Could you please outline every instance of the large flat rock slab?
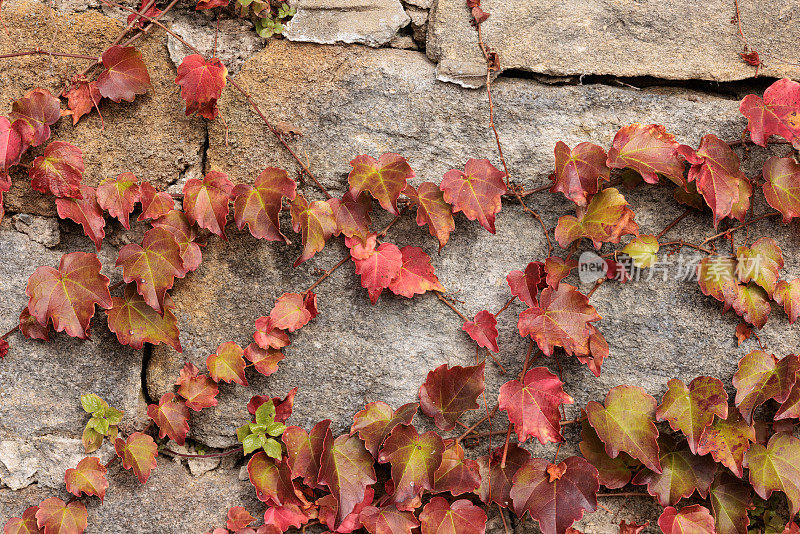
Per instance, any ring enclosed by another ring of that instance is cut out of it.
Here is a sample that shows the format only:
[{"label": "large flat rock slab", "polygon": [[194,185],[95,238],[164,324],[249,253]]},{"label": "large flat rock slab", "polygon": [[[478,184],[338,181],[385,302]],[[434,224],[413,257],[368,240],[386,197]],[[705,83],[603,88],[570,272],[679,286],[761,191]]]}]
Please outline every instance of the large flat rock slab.
[{"label": "large flat rock slab", "polygon": [[[515,69],[556,76],[605,75],[624,77],[650,76],[663,79],[729,81],[751,78],[757,71],[740,58],[744,46],[732,18],[736,12],[733,2],[726,0],[691,0],[687,2],[596,0],[517,2],[506,0],[483,0],[480,7],[491,15],[481,26],[484,42],[498,53],[501,70]],[[436,0],[431,10],[426,52],[439,64],[438,77],[472,88],[485,84],[486,64],[478,45],[477,33],[471,24],[471,16],[464,0]],[[764,62],[759,74],[774,77],[800,78],[800,52],[795,45],[797,24],[800,20],[800,2],[792,0],[777,5],[757,0],[741,0],[739,4],[743,31],[752,48],[759,51]]]},{"label": "large flat rock slab", "polygon": [[[329,189],[340,191],[346,186],[350,160],[359,154],[401,153],[416,171],[418,181],[439,181],[446,170],[462,167],[468,157],[488,158],[500,166],[493,134],[489,126],[486,95],[434,80],[435,66],[420,52],[389,49],[370,50],[363,47],[334,47],[271,41],[265,49],[245,63],[236,78],[273,122],[287,121],[305,132],[300,138],[287,141]],[[738,138],[747,121],[738,112],[738,101],[693,91],[655,88],[643,91],[603,85],[551,86],[521,79],[499,79],[493,86],[495,118],[512,178],[530,188],[544,184],[554,167],[553,149],[559,139],[572,146],[585,140],[609,147],[618,128],[633,122],[664,124],[683,143],[696,145],[705,132],[729,139]],[[284,167],[294,176],[299,167],[236,91],[226,89],[219,105],[228,127],[218,120],[209,125],[208,165],[228,173],[234,181],[251,183],[266,165]]]}]

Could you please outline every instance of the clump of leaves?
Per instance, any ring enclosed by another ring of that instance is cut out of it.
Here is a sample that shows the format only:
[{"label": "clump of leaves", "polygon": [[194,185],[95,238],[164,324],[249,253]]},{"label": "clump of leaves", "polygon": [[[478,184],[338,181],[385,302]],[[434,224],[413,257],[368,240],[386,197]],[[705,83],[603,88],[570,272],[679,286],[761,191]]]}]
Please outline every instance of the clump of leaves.
[{"label": "clump of leaves", "polygon": [[104,437],[108,437],[113,444],[118,434],[118,426],[122,419],[124,413],[112,407],[105,401],[94,393],[81,395],[80,400],[84,411],[92,415],[84,428],[82,439],[83,445],[86,453],[90,453],[98,449],[102,444]]},{"label": "clump of leaves", "polygon": [[255,420],[242,426],[237,429],[237,438],[242,443],[245,454],[249,454],[259,449],[263,449],[266,454],[272,458],[278,459],[282,458],[281,444],[275,438],[279,438],[287,428],[282,422],[275,421],[276,411],[273,401],[269,400],[260,406],[255,413]]}]

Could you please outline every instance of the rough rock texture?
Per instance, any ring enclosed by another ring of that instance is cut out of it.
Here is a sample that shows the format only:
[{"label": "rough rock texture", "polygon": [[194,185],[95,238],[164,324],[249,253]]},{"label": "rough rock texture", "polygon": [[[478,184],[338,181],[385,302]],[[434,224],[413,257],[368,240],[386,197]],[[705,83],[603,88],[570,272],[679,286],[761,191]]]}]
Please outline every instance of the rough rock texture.
[{"label": "rough rock texture", "polygon": [[57,218],[42,217],[25,213],[14,215],[11,220],[14,229],[27,235],[34,241],[47,247],[52,248],[60,243],[60,232]]},{"label": "rough rock texture", "polygon": [[[288,121],[306,132],[301,138],[288,142],[302,158],[306,158],[325,186],[339,191],[345,184],[351,158],[362,152],[376,157],[385,152],[397,152],[407,157],[419,180],[439,181],[446,170],[462,167],[468,157],[485,157],[500,165],[492,132],[488,125],[488,108],[485,93],[466,91],[435,80],[434,65],[419,52],[385,49],[372,51],[361,47],[323,47],[275,40],[245,64],[235,78],[276,121]],[[737,138],[747,121],[738,112],[738,101],[685,90],[654,88],[644,91],[600,85],[578,86],[549,86],[522,79],[500,79],[493,86],[495,118],[513,179],[529,187],[541,185],[553,168],[553,148],[559,139],[572,146],[587,139],[607,147],[620,127],[631,122],[663,124],[684,143],[696,145],[703,133],[714,132],[722,138]],[[229,128],[216,121],[210,126],[208,164],[229,174],[234,181],[251,182],[267,164],[294,170],[300,169],[237,93],[227,91],[219,104]]]},{"label": "rough rock texture", "polygon": [[[687,2],[592,0],[528,2],[516,2],[505,0],[484,0],[480,7],[491,15],[482,25],[484,42],[498,53],[501,70],[516,69],[557,76],[591,74],[622,76],[644,76],[680,80],[698,79],[720,81],[740,80],[754,76],[755,68],[746,64],[739,56],[744,46],[730,17],[735,15],[734,3],[727,0],[692,0]],[[485,82],[485,61],[478,45],[477,34],[470,23],[471,14],[462,0],[436,0],[431,10],[427,49],[428,56],[439,63],[438,78],[477,88]],[[776,5],[755,0],[743,0],[739,2],[743,30],[752,48],[760,52],[765,63],[760,72],[773,77],[800,77],[800,53],[793,43],[800,10],[800,2],[793,0]]]},{"label": "rough rock texture", "polygon": [[[16,490],[35,482],[48,487],[59,488],[63,483],[64,469],[74,466],[83,454],[80,438],[87,417],[80,404],[79,395],[94,392],[125,413],[125,428],[141,427],[146,416],[141,387],[142,353],[120,345],[103,324],[104,314],[99,311],[91,340],[84,341],[53,333],[50,343],[26,339],[18,333],[9,338],[11,348],[7,357],[0,361],[0,390],[4,396],[0,407],[0,484]],[[28,278],[39,265],[57,266],[62,253],[88,249],[85,239],[64,239],[64,246],[55,250],[46,248],[11,228],[11,220],[6,220],[0,227],[0,307],[0,330],[4,333],[17,324],[20,311],[28,304],[25,289]],[[114,250],[104,249],[100,256],[106,265],[113,265]],[[104,455],[112,454],[109,448]]]},{"label": "rough rock texture", "polygon": [[[101,181],[123,172],[130,172],[162,189],[183,177],[195,177],[201,174],[205,129],[202,119],[185,116],[183,105],[174,82],[175,68],[168,55],[164,33],[157,33],[151,37],[138,40],[136,46],[142,53],[152,81],[152,87],[147,94],[138,96],[133,103],[103,101],[100,106],[106,128],[101,129],[101,121],[96,111],[86,116],[74,128],[69,117],[63,118],[54,129],[54,138],[72,143],[83,151],[86,170],[83,182],[95,186]],[[56,15],[41,3],[16,0],[3,3],[3,21],[10,32],[0,31],[0,54],[46,46],[61,52],[84,54],[98,54],[113,41],[123,27],[112,19],[93,11],[71,16]],[[87,60],[26,56],[21,58],[5,59],[0,74],[0,112],[7,113],[12,102],[34,87],[41,86],[58,95],[63,87],[63,82],[87,66]],[[32,212],[44,215],[54,215],[51,201],[28,189],[26,173],[18,171],[11,174],[16,185],[6,197],[6,210]],[[42,147],[26,157],[40,155]]]},{"label": "rough rock texture", "polygon": [[292,0],[289,4],[297,9],[297,13],[287,24],[283,35],[289,40],[328,44],[339,43],[357,43],[375,47],[388,43],[399,29],[407,25],[411,20],[404,10],[399,0]]}]

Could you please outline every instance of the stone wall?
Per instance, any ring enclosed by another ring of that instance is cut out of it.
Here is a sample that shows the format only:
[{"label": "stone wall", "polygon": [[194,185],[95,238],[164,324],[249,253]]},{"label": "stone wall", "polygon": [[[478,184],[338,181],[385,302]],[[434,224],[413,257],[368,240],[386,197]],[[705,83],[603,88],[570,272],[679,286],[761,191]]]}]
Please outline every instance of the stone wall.
[{"label": "stone wall", "polygon": [[[485,83],[485,69],[463,0],[300,0],[284,39],[260,40],[244,20],[222,19],[217,53],[273,121],[287,121],[305,132],[291,144],[332,192],[343,193],[352,156],[396,151],[408,157],[419,181],[435,181],[470,157],[487,157],[499,167],[484,90],[468,89]],[[733,0],[521,2],[486,0],[485,41],[498,51],[502,73],[492,84],[497,124],[513,179],[529,188],[547,183],[556,141],[610,143],[616,129],[631,122],[662,123],[683,143],[696,145],[705,132],[734,140],[746,125],[737,104],[744,92],[761,92],[766,84],[740,59]],[[300,246],[261,242],[229,226],[229,241],[209,239],[200,269],[175,285],[183,354],[162,346],[136,351],[118,344],[99,313],[89,342],[57,335],[47,344],[13,335],[11,352],[0,364],[0,523],[48,495],[66,496],[62,474],[82,457],[80,393],[94,392],[125,412],[125,430],[141,429],[146,423],[145,405],[171,389],[178,370],[189,360],[201,366],[222,340],[248,344],[255,322],[283,292],[305,288],[346,251],[336,240],[311,260],[291,270]],[[220,405],[192,418],[191,446],[224,447],[235,444],[235,428],[247,419],[246,402],[255,394],[281,395],[298,386],[292,423],[305,427],[329,417],[337,431],[346,430],[363,403],[382,399],[395,407],[413,400],[428,371],[441,364],[473,364],[476,348],[461,329],[461,321],[432,295],[407,299],[386,295],[373,307],[348,264],[318,288],[320,316],[293,337],[279,371],[270,377],[253,376],[249,387],[221,385]],[[139,42],[153,82],[152,90],[132,103],[105,104],[74,127],[63,119],[53,134],[82,148],[90,186],[126,170],[171,192],[211,169],[227,172],[233,181],[249,183],[267,165],[299,170],[236,92],[226,90],[219,105],[225,122],[186,117],[174,83],[175,65],[188,51],[174,39],[156,31]],[[567,391],[576,399],[567,416],[616,385],[635,384],[660,397],[672,376],[687,381],[703,373],[729,382],[739,358],[756,347],[754,338],[737,347],[734,331],[739,319],[702,294],[694,281],[676,281],[672,271],[665,277],[602,285],[592,298],[612,353],[598,379],[572,358],[561,358]],[[159,455],[159,467],[144,487],[117,466],[105,504],[89,504],[89,532],[199,533],[223,523],[228,507],[242,503],[256,516],[261,509],[236,460],[178,462]],[[430,253],[439,279],[466,314],[498,309],[509,297],[505,274],[547,254],[540,226],[510,200],[498,216],[496,236],[458,215],[456,231],[440,254],[429,234],[408,219],[395,226],[388,238],[400,245],[415,244]],[[37,265],[53,265],[65,252],[95,250],[74,223],[56,220],[52,199],[30,190],[24,172],[15,174],[0,232],[0,332],[10,330],[27,301],[24,284]],[[52,10],[46,3],[4,0],[0,54],[40,47],[81,54],[100,53],[119,31],[126,14],[94,2],[55,0]],[[794,45],[800,2],[769,3],[741,0],[742,21],[751,45],[765,52],[764,75],[800,78],[800,50]],[[37,84],[56,93],[81,62],[31,56],[4,60],[0,75],[0,111]],[[625,193],[643,233],[655,234],[684,210],[664,187],[647,186]],[[576,525],[591,533],[611,532],[620,519],[641,521],[658,517],[650,500],[619,500]],[[186,2],[167,18],[174,31],[202,50],[213,49],[215,21]],[[800,276],[799,229],[767,220],[751,227],[750,234],[774,236],[785,253],[787,277]],[[521,366],[527,344],[516,332],[517,302],[500,319],[500,361],[514,374]],[[760,335],[763,343],[780,356],[796,350],[800,335],[776,309]],[[111,220],[99,255],[113,284],[122,276],[113,265],[120,246],[141,240],[142,225],[128,232]],[[550,229],[572,206],[562,196],[542,193],[530,201]],[[710,213],[689,215],[671,235],[697,242],[713,232]],[[487,365],[487,396],[491,399],[508,376],[492,363]],[[763,156],[745,159],[747,176],[758,175]],[[563,453],[575,453],[579,437],[572,431]],[[320,198],[314,186],[300,186],[307,197]],[[503,531],[499,517],[493,516],[489,530]],[[553,448],[533,447],[534,452],[551,455]],[[537,532],[529,520],[518,531]],[[106,445],[101,460],[114,454]]]}]

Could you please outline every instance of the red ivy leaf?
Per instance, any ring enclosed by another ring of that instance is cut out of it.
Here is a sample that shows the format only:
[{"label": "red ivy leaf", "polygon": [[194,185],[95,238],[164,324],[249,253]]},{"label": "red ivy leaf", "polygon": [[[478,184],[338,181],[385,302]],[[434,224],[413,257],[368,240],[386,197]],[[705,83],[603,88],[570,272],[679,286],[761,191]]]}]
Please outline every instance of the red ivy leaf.
[{"label": "red ivy leaf", "polygon": [[39,510],[39,506],[31,506],[24,511],[21,517],[13,517],[8,520],[4,527],[3,534],[40,534],[41,532],[37,524],[36,514]]},{"label": "red ivy leaf", "polygon": [[740,283],[754,282],[765,290],[771,296],[774,292],[778,282],[779,272],[784,267],[784,261],[781,249],[773,238],[765,237],[754,242],[750,247],[742,246],[737,249],[737,273]]},{"label": "red ivy leaf", "polygon": [[67,142],[59,141],[54,141],[47,146],[43,155],[35,158],[29,171],[29,176],[31,180],[31,187],[35,190],[45,194],[50,193],[57,197],[64,197],[81,198],[80,186],[82,177],[85,170],[81,150]]},{"label": "red ivy leaf", "polygon": [[779,135],[792,143],[795,148],[800,148],[800,83],[785,78],[775,82],[765,90],[763,98],[752,94],[745,97],[740,104],[740,111],[748,120],[747,129],[753,142],[766,148],[768,138],[772,135]]},{"label": "red ivy leaf", "polygon": [[618,386],[611,389],[606,396],[604,406],[595,401],[590,401],[586,408],[589,422],[605,445],[606,452],[612,458],[616,458],[622,451],[639,460],[652,471],[660,473],[658,445],[656,441],[658,431],[654,423],[656,400],[639,387],[631,386]]},{"label": "red ivy leaf", "polygon": [[526,266],[525,271],[511,271],[506,278],[512,294],[530,307],[537,305],[536,300],[539,290],[546,288],[545,277],[545,264],[538,262],[531,262]]},{"label": "red ivy leaf", "polygon": [[737,286],[737,296],[733,303],[733,307],[737,315],[741,316],[744,320],[760,329],[764,326],[771,310],[771,306],[769,296],[762,288],[753,283]]},{"label": "red ivy leaf", "polygon": [[717,534],[747,534],[747,527],[750,521],[748,511],[753,508],[752,499],[752,490],[729,473],[721,470],[711,487],[710,498],[716,525]]},{"label": "red ivy leaf", "polygon": [[420,521],[422,525],[422,534],[484,534],[487,518],[486,513],[466,499],[461,499],[449,504],[446,499],[436,496],[424,507],[420,517]]},{"label": "red ivy leaf", "polygon": [[454,214],[460,211],[470,220],[477,220],[489,233],[495,234],[495,216],[501,209],[501,196],[506,193],[505,173],[497,169],[487,159],[468,159],[464,171],[454,169],[446,172],[440,185],[445,202],[452,205]]},{"label": "red ivy leaf", "polygon": [[589,340],[594,331],[589,324],[602,318],[589,303],[588,298],[571,285],[560,283],[556,291],[549,288],[543,289],[538,304],[520,313],[518,327],[522,337],[530,335],[546,355],[552,355],[554,347],[562,346],[568,354],[588,355],[590,351]]},{"label": "red ivy leaf", "polygon": [[245,362],[243,358],[244,351],[239,345],[234,342],[225,342],[220,345],[215,353],[207,357],[207,368],[212,379],[216,382],[224,381],[228,383],[234,382],[244,386],[248,385],[245,375]]},{"label": "red ivy leaf", "polygon": [[255,343],[251,343],[245,348],[244,357],[248,360],[253,363],[256,371],[265,376],[269,376],[278,370],[278,365],[280,361],[284,359],[283,353],[276,349],[262,349]]},{"label": "red ivy leaf", "polygon": [[371,234],[365,244],[356,238],[347,238],[346,243],[350,249],[350,253],[355,265],[355,272],[361,276],[361,285],[368,290],[370,301],[374,305],[377,301],[382,291],[390,286],[393,280],[397,278],[403,265],[403,257],[401,251],[393,243],[381,243],[376,249],[376,234]]},{"label": "red ivy leaf", "polygon": [[226,527],[234,531],[246,528],[251,523],[256,520],[246,509],[240,506],[235,506],[230,509],[227,515],[228,519],[226,525]]},{"label": "red ivy leaf", "polygon": [[112,307],[107,312],[108,326],[110,330],[116,334],[119,342],[124,345],[128,345],[137,350],[142,348],[145,342],[156,345],[162,343],[168,344],[178,352],[182,352],[177,324],[177,319],[174,313],[175,306],[169,295],[165,295],[164,306],[164,312],[162,316],[145,302],[143,298],[137,293],[134,284],[128,284],[125,289],[124,297],[112,297]]},{"label": "red ivy leaf", "polygon": [[681,381],[677,379],[671,379],[668,383],[668,389],[656,411],[656,417],[658,421],[668,421],[672,429],[676,431],[680,430],[687,437],[689,448],[693,454],[698,454],[697,447],[704,429],[712,423],[715,415],[722,419],[726,419],[728,415],[728,396],[721,381],[711,377],[697,377],[690,382],[688,387]]},{"label": "red ivy leaf", "polygon": [[348,180],[350,188],[349,192],[355,198],[363,191],[367,191],[379,202],[382,207],[394,215],[398,217],[397,199],[406,186],[407,181],[414,178],[415,174],[405,158],[397,154],[391,153],[384,153],[378,160],[368,155],[359,155],[349,163],[354,169],[349,173]]},{"label": "red ivy leaf", "polygon": [[337,226],[330,204],[324,201],[314,201],[309,203],[303,195],[297,195],[291,205],[290,210],[294,232],[301,233],[303,245],[303,251],[300,257],[293,263],[294,268],[309,259],[324,248],[326,240],[336,232]]},{"label": "red ivy leaf", "polygon": [[143,182],[140,186],[142,211],[137,220],[141,222],[148,219],[157,219],[165,215],[174,208],[174,201],[169,193],[162,191],[158,191],[148,182]]},{"label": "red ivy leaf", "polygon": [[658,524],[664,534],[716,534],[714,518],[706,508],[700,505],[693,505],[682,508],[679,513],[677,509],[671,506],[667,507],[658,519]]},{"label": "red ivy leaf", "polygon": [[80,120],[85,115],[89,113],[91,109],[97,107],[102,97],[95,81],[79,80],[72,82],[69,89],[63,94],[68,100],[68,106],[72,113],[73,126]]},{"label": "red ivy leaf", "polygon": [[100,207],[108,211],[111,216],[117,218],[126,229],[130,229],[129,215],[133,212],[135,204],[140,201],[141,195],[137,178],[130,172],[120,174],[116,178],[104,180],[97,188],[97,200]]},{"label": "red ivy leaf", "polygon": [[598,192],[601,179],[606,181],[610,180],[610,170],[606,164],[607,154],[603,148],[592,143],[584,142],[577,145],[571,150],[563,141],[558,141],[555,147],[555,172],[551,177],[554,182],[550,192],[561,192],[569,199],[579,206],[586,206],[590,198]]},{"label": "red ivy leaf", "polygon": [[187,271],[193,271],[197,269],[202,261],[202,254],[199,245],[194,241],[196,237],[195,231],[190,225],[186,216],[182,211],[172,209],[163,216],[152,222],[152,226],[163,228],[170,232],[179,246],[183,267]]},{"label": "red ivy leaf", "polygon": [[255,454],[248,462],[247,469],[250,481],[255,488],[258,499],[269,504],[278,506],[297,505],[303,504],[296,494],[289,467],[284,461],[277,461],[267,455],[263,450]]},{"label": "red ivy leaf", "polygon": [[142,54],[134,47],[126,47],[115,45],[105,51],[102,56],[102,63],[106,69],[98,77],[96,81],[97,88],[102,96],[110,99],[115,102],[125,101],[132,102],[137,94],[144,94],[151,83],[146,66],[142,59]]},{"label": "red ivy leaf", "polygon": [[557,289],[560,282],[570,274],[571,270],[577,267],[577,260],[567,260],[557,257],[548,257],[544,263],[544,268],[546,275],[546,284],[552,289]]},{"label": "red ivy leaf", "polygon": [[47,327],[40,324],[30,313],[27,307],[25,307],[20,314],[19,327],[22,334],[31,339],[38,339],[49,342],[49,332]]},{"label": "red ivy leaf", "polygon": [[[162,11],[158,9],[155,5],[151,5],[143,14],[142,11],[148,2],[148,0],[141,0],[141,6],[138,13],[132,13],[128,16],[126,21],[128,25],[130,25],[136,28],[142,28],[145,22],[149,18],[155,18],[160,17]],[[138,14],[142,13],[143,17]]]},{"label": "red ivy leaf", "polygon": [[199,411],[205,408],[210,407],[217,406],[218,403],[216,397],[219,391],[216,383],[208,375],[200,375],[197,367],[192,362],[187,362],[181,371],[178,379],[175,384],[179,386],[177,393],[185,399],[186,406],[192,410]]},{"label": "red ivy leaf", "polygon": [[749,468],[749,481],[758,495],[766,500],[775,490],[784,492],[789,502],[789,506],[792,518],[800,509],[800,440],[786,433],[776,433],[770,439],[766,447],[760,443],[752,444],[745,457],[744,466]]},{"label": "red ivy leaf", "polygon": [[440,250],[448,242],[450,234],[455,228],[455,224],[452,214],[452,206],[445,201],[443,193],[436,184],[429,182],[422,182],[416,190],[409,184],[402,192],[417,206],[416,221],[419,226],[428,225],[430,234],[438,240]]},{"label": "red ivy leaf", "polygon": [[509,419],[513,424],[520,443],[532,436],[536,438],[543,444],[564,441],[560,431],[561,416],[558,408],[563,404],[573,404],[573,399],[563,391],[563,383],[545,367],[538,367],[529,370],[525,375],[523,381],[512,380],[501,386],[499,394],[499,409],[507,411]]},{"label": "red ivy leaf", "polygon": [[420,388],[419,395],[421,408],[426,415],[433,417],[437,427],[443,430],[450,430],[454,428],[459,417],[467,411],[478,408],[477,398],[485,390],[484,375],[485,362],[475,366],[467,367],[456,366],[450,367],[444,364],[429,372],[425,381]]},{"label": "red ivy leaf", "polygon": [[764,195],[769,205],[782,213],[784,223],[789,222],[792,218],[800,216],[800,164],[796,163],[793,158],[789,157],[782,158],[777,156],[773,156],[766,160],[763,166],[763,175],[765,182],[762,187]]},{"label": "red ivy leaf", "polygon": [[433,430],[420,435],[412,425],[400,424],[394,428],[384,443],[377,460],[381,463],[390,463],[394,489],[393,498],[394,502],[404,502],[419,496],[422,491],[434,489],[434,474],[441,464],[444,445],[442,438]]},{"label": "red ivy leaf", "polygon": [[[28,148],[28,144],[24,138],[23,132],[25,124],[23,120],[18,119],[12,123],[7,117],[0,117],[0,171],[5,171],[10,167],[19,163],[21,156]],[[7,191],[10,187],[10,180],[6,173],[0,173],[0,192]],[[7,187],[4,183],[4,180],[8,181]],[[6,174],[4,179],[2,174]]]},{"label": "red ivy leaf", "polygon": [[270,313],[271,327],[293,332],[307,324],[312,318],[312,311],[306,306],[306,300],[300,293],[284,293],[276,302]]},{"label": "red ivy leaf", "polygon": [[78,497],[83,493],[98,496],[102,502],[109,484],[106,478],[107,468],[101,464],[98,458],[94,457],[86,457],[81,460],[75,468],[67,469],[65,473],[65,482],[67,491]]},{"label": "red ivy leaf", "polygon": [[710,452],[715,461],[721,463],[735,473],[738,477],[742,477],[742,464],[745,452],[750,448],[750,442],[756,442],[756,436],[754,427],[746,423],[738,410],[729,410],[728,418],[724,419],[717,419],[712,425],[705,428],[698,444],[697,454],[704,455]]},{"label": "red ivy leaf", "polygon": [[402,424],[410,425],[419,407],[419,403],[409,403],[402,406],[395,411],[386,403],[378,401],[367,404],[364,409],[356,413],[354,417],[354,422],[350,430],[350,435],[357,433],[364,442],[366,448],[373,457],[377,457],[378,451],[386,438],[397,425]]},{"label": "red ivy leaf", "polygon": [[497,342],[498,332],[496,327],[497,323],[495,316],[487,310],[482,310],[476,314],[473,321],[465,321],[462,328],[478,346],[486,348],[495,352],[499,352],[499,348]]},{"label": "red ivy leaf", "polygon": [[429,291],[445,292],[444,288],[439,281],[430,262],[430,258],[421,248],[413,246],[404,246],[400,251],[402,258],[402,264],[399,272],[387,287],[395,294],[410,298],[417,294],[423,294]]},{"label": "red ivy leaf", "polygon": [[291,468],[292,478],[302,477],[305,484],[313,488],[320,487],[317,480],[320,469],[320,463],[325,441],[331,439],[330,425],[331,421],[327,419],[316,424],[309,434],[298,426],[288,426],[281,438],[287,448],[287,462]]},{"label": "red ivy leaf", "polygon": [[233,185],[225,173],[212,171],[205,175],[203,181],[196,179],[191,179],[186,182],[183,189],[184,196],[183,207],[188,219],[191,224],[195,224],[210,231],[216,235],[225,238],[224,228],[229,210],[229,206]]},{"label": "red ivy leaf", "polygon": [[136,282],[138,291],[142,296],[147,304],[159,312],[163,312],[166,291],[172,287],[175,277],[182,278],[186,273],[182,261],[179,247],[171,233],[163,228],[153,228],[145,233],[141,245],[134,243],[127,244],[120,250],[116,264],[123,267],[123,278],[126,283]]},{"label": "red ivy leaf", "polygon": [[642,125],[637,123],[622,127],[615,136],[612,148],[608,151],[607,165],[611,168],[623,169],[630,168],[638,172],[647,183],[653,184],[658,182],[658,174],[663,175],[679,185],[684,184],[684,165],[678,158],[677,154],[678,144],[675,140],[674,135],[667,133],[665,127],[661,125]]},{"label": "red ivy leaf", "polygon": [[457,441],[445,442],[441,464],[434,474],[434,487],[433,492],[438,493],[447,491],[456,496],[464,493],[473,492],[481,485],[481,478],[478,463],[473,460],[464,458],[464,449]]},{"label": "red ivy leaf", "polygon": [[7,118],[13,123],[20,119],[24,125],[20,124],[19,129],[26,146],[39,146],[50,138],[51,134],[50,126],[59,120],[61,115],[60,101],[44,88],[34,88],[23,97],[12,104],[12,111]]},{"label": "red ivy leaf", "polygon": [[586,208],[578,208],[577,216],[566,215],[559,218],[555,233],[555,237],[561,247],[566,248],[574,241],[584,237],[592,240],[595,248],[599,248],[604,243],[618,243],[623,235],[631,234],[638,235],[638,226],[634,221],[634,214],[624,197],[617,189],[609,187],[594,196]]},{"label": "red ivy leaf", "polygon": [[[309,517],[296,505],[278,506],[269,507],[265,512],[264,519],[264,525],[275,526],[279,529],[281,533],[285,532],[290,527],[301,528],[303,524],[308,523]],[[264,534],[273,534],[268,528]]]},{"label": "red ivy leaf", "polygon": [[274,326],[274,319],[269,316],[258,318],[255,323],[256,331],[253,336],[256,343],[262,348],[280,349],[290,344],[290,341],[285,331]]},{"label": "red ivy leaf", "polygon": [[421,525],[412,512],[404,511],[398,511],[394,505],[380,507],[368,506],[363,509],[359,515],[359,520],[364,528],[371,534],[412,534],[412,530]]},{"label": "red ivy leaf", "polygon": [[178,67],[175,81],[181,88],[181,96],[186,103],[186,116],[196,112],[201,116],[210,120],[215,119],[219,113],[217,102],[226,83],[227,75],[227,69],[217,57],[207,60],[197,53],[185,57]]},{"label": "red ivy leaf", "polygon": [[73,501],[66,503],[60,499],[55,497],[51,497],[40,503],[36,516],[37,524],[44,534],[80,534],[87,528],[87,512],[84,504],[78,501]]},{"label": "red ivy leaf", "polygon": [[287,238],[281,233],[278,216],[281,209],[281,204],[284,197],[293,200],[296,195],[296,182],[289,178],[285,170],[272,167],[268,167],[257,176],[254,186],[240,184],[233,188],[234,206],[234,219],[240,230],[247,224],[253,237],[269,240],[288,242]]},{"label": "red ivy leaf", "polygon": [[63,331],[73,337],[88,338],[90,321],[95,311],[95,303],[106,309],[111,308],[112,302],[108,287],[109,279],[100,273],[101,265],[95,254],[79,252],[62,255],[58,270],[45,266],[37,268],[28,280],[26,293],[29,298],[28,309],[31,315],[44,327],[51,321],[56,331]]},{"label": "red ivy leaf", "polygon": [[[604,444],[586,418],[582,423],[581,441],[579,445],[580,450],[584,457],[598,470],[600,483],[610,489],[618,489],[629,483],[632,477],[631,466],[639,465],[637,461],[632,459],[627,453],[621,452],[613,459],[606,453]],[[585,411],[581,414],[585,417]]]},{"label": "red ivy leaf", "polygon": [[800,361],[796,355],[789,355],[780,360],[773,355],[757,349],[744,357],[739,362],[737,372],[733,375],[732,383],[736,390],[735,404],[748,424],[752,422],[752,413],[755,408],[768,400],[773,399],[781,403],[787,399],[796,380],[796,374],[800,366]]},{"label": "red ivy leaf", "polygon": [[105,221],[102,210],[97,202],[95,190],[89,186],[80,185],[81,199],[67,198],[56,198],[56,204],[57,212],[60,218],[64,219],[68,218],[81,225],[86,236],[90,238],[94,243],[98,251],[100,250],[103,238],[105,237]]},{"label": "red ivy leaf", "polygon": [[[597,506],[596,494],[599,488],[598,474],[596,469],[584,459],[574,456],[566,459],[557,466],[554,466],[544,459],[534,458],[520,468],[514,476],[510,494],[516,515],[523,517],[526,511],[538,522],[543,534],[564,534],[572,524],[583,516],[584,510],[595,511]],[[551,467],[557,467],[562,474],[557,478],[552,477],[550,472]]]},{"label": "red ivy leaf", "polygon": [[783,306],[786,313],[789,318],[790,325],[794,323],[800,315],[800,279],[795,279],[790,282],[780,280],[773,295],[775,300],[778,304]]},{"label": "red ivy leaf", "polygon": [[114,444],[117,455],[122,459],[124,469],[132,469],[134,473],[142,484],[146,483],[152,470],[157,466],[156,457],[158,455],[157,446],[153,439],[148,435],[138,432],[134,432],[125,440],[117,438]]},{"label": "red ivy leaf", "polygon": [[188,418],[189,420],[189,409],[183,401],[178,400],[173,392],[167,392],[161,398],[157,405],[153,404],[149,405],[147,409],[147,414],[156,424],[159,428],[159,438],[163,438],[167,436],[181,446],[185,443],[185,438],[189,431]]},{"label": "red ivy leaf", "polygon": [[489,455],[483,456],[477,459],[481,481],[477,492],[483,502],[489,504],[493,502],[501,507],[506,508],[512,505],[510,493],[513,477],[519,468],[528,462],[531,458],[531,453],[512,442],[509,446],[505,460],[505,467],[501,467],[504,454],[504,445],[499,446]]},{"label": "red ivy leaf", "polygon": [[377,482],[373,465],[374,460],[358,437],[343,435],[335,439],[328,433],[325,438],[320,463],[318,482],[327,486],[337,502],[338,506],[336,527],[363,501],[368,486]]},{"label": "red ivy leaf", "polygon": [[5,340],[4,339],[0,339],[0,359],[1,359],[5,358],[8,354],[10,347],[9,343]]},{"label": "red ivy leaf", "polygon": [[365,241],[370,233],[369,228],[371,221],[369,214],[372,206],[371,201],[367,194],[361,193],[356,199],[349,191],[343,194],[342,199],[332,198],[327,201],[331,208],[337,224],[336,235],[344,234],[347,237],[357,237]]},{"label": "red ivy leaf", "polygon": [[718,256],[710,256],[702,259],[698,268],[698,283],[701,290],[704,295],[713,297],[721,302],[725,303],[725,310],[729,309],[738,296],[738,283],[736,273],[736,262],[730,258]]}]

